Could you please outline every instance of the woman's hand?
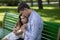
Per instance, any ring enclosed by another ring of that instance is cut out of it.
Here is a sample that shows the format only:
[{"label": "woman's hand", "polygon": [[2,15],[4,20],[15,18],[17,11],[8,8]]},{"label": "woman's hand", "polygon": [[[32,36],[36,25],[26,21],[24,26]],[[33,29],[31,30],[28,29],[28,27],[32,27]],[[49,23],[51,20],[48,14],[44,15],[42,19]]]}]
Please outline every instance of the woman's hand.
[{"label": "woman's hand", "polygon": [[23,33],[24,32],[17,30],[19,31],[16,31],[14,32],[16,36],[17,36]]},{"label": "woman's hand", "polygon": [[20,28],[19,27],[15,27],[13,30],[13,32],[17,35],[19,35],[21,32],[22,31],[18,32],[17,32]]},{"label": "woman's hand", "polygon": [[21,30],[24,34],[25,33],[27,24],[23,24],[21,28]]},{"label": "woman's hand", "polygon": [[20,29],[22,30],[20,32],[16,32],[18,31],[18,28],[14,28],[13,33],[14,31],[15,35],[19,35],[20,34],[25,33],[26,29],[26,24],[23,24]]},{"label": "woman's hand", "polygon": [[16,26],[14,29],[13,27],[13,32],[18,32],[16,31],[18,30]]}]

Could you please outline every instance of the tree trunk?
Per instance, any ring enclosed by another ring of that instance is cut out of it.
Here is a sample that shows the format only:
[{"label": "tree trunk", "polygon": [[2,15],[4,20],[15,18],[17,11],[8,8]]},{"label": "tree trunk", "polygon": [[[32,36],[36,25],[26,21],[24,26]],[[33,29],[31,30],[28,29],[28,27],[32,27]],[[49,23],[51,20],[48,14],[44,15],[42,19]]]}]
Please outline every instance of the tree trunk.
[{"label": "tree trunk", "polygon": [[50,2],[51,1],[47,0],[47,3],[50,4]]},{"label": "tree trunk", "polygon": [[60,7],[60,0],[59,1],[59,9]]},{"label": "tree trunk", "polygon": [[42,0],[38,0],[38,5],[39,9],[43,9]]},{"label": "tree trunk", "polygon": [[31,6],[33,6],[33,0],[29,1],[31,2]]}]

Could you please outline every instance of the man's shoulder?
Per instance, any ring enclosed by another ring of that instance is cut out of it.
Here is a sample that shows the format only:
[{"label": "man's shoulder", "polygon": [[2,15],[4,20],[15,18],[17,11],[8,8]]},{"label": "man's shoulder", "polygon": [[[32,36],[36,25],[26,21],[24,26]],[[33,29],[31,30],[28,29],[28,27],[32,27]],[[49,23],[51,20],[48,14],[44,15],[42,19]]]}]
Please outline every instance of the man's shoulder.
[{"label": "man's shoulder", "polygon": [[34,11],[32,13],[32,18],[37,18],[35,19],[40,18],[40,16],[38,12]]},{"label": "man's shoulder", "polygon": [[29,19],[33,20],[37,19],[35,20],[38,20],[40,19],[40,15],[35,11],[33,10],[29,18]]}]

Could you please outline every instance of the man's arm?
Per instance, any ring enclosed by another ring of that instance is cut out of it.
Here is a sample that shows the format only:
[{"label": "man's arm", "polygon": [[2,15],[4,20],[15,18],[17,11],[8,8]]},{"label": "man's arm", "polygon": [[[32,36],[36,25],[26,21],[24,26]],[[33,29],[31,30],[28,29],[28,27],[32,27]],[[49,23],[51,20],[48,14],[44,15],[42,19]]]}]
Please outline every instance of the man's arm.
[{"label": "man's arm", "polygon": [[28,23],[28,26],[32,27],[30,28],[30,32],[26,31],[26,35],[24,40],[36,40],[36,39],[38,36],[37,37],[38,33],[39,28],[38,30],[39,24],[37,20],[32,20],[31,23]]}]

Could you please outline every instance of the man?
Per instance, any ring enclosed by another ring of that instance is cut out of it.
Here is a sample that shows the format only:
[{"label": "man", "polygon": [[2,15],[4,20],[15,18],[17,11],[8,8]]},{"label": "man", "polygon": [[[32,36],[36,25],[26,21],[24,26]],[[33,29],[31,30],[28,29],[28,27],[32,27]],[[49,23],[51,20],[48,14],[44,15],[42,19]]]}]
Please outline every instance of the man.
[{"label": "man", "polygon": [[[27,28],[25,30],[25,35],[24,40],[41,40],[41,38],[43,27],[43,22],[39,14],[35,11],[31,9],[30,8],[26,3],[23,2],[19,4],[21,5],[18,6],[18,12],[23,15],[27,16],[28,18]],[[19,38],[18,40],[20,40]]]}]

